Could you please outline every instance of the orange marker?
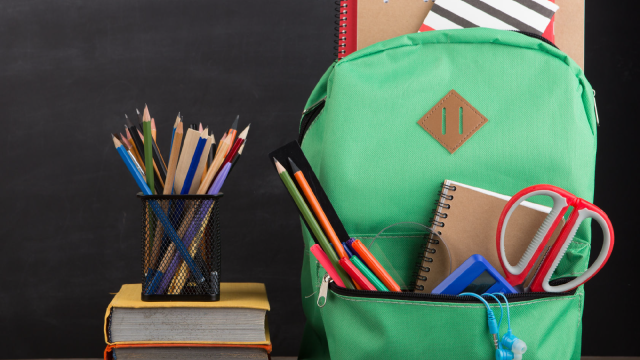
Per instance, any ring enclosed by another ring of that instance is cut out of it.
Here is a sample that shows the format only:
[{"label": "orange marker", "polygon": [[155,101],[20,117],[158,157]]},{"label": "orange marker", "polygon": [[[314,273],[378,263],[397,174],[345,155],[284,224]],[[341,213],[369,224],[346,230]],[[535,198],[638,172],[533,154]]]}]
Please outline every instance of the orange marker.
[{"label": "orange marker", "polygon": [[347,254],[344,249],[343,246],[338,237],[310,186],[302,172],[293,161],[289,158],[293,173],[294,176],[312,209],[317,219],[333,246],[339,258],[348,258]]},{"label": "orange marker", "polygon": [[386,271],[382,266],[369,251],[363,243],[356,239],[353,239],[348,242],[351,246],[360,256],[366,264],[385,285],[390,291],[397,292],[401,292],[401,288],[399,286]]},{"label": "orange marker", "polygon": [[377,291],[377,290],[361,272],[359,272],[353,263],[349,262],[351,261],[345,257],[339,260],[340,265],[354,281],[356,283],[364,290]]}]

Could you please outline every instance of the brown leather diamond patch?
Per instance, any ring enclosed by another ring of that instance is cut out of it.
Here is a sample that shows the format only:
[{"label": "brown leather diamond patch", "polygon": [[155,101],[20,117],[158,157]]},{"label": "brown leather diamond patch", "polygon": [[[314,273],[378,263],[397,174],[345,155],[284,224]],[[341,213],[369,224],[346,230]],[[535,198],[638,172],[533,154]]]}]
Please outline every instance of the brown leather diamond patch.
[{"label": "brown leather diamond patch", "polygon": [[477,131],[488,121],[483,115],[460,95],[453,89],[443,98],[417,122],[422,127],[452,154],[459,148]]}]

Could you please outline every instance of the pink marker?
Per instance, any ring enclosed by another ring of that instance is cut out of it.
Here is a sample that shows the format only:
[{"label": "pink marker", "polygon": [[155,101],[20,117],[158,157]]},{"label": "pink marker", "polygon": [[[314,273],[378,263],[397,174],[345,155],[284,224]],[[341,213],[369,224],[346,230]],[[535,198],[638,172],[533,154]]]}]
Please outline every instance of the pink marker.
[{"label": "pink marker", "polygon": [[311,248],[311,251],[315,258],[319,261],[321,265],[327,272],[338,286],[345,287],[343,282],[326,254],[318,244],[314,244]]}]

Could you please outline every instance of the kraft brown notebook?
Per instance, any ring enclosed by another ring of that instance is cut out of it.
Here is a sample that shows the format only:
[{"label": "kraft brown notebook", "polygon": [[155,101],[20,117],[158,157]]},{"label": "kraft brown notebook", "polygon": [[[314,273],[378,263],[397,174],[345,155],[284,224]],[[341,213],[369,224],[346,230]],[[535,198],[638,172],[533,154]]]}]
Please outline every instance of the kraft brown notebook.
[{"label": "kraft brown notebook", "polygon": [[[429,293],[453,271],[472,255],[480,254],[504,277],[504,272],[499,262],[496,244],[496,235],[498,220],[503,209],[510,197],[445,179],[432,223],[434,229],[440,231],[443,242],[430,242],[427,247],[416,283],[415,292]],[[524,201],[515,211],[509,221],[505,237],[505,247],[508,260],[514,266],[521,257],[549,212],[552,208]],[[562,226],[558,226],[543,253],[547,251],[557,237]],[[538,264],[532,269],[537,269]]]},{"label": "kraft brown notebook", "polygon": [[[357,30],[356,35],[358,44],[351,50],[359,50],[375,43],[406,34],[418,32],[421,25],[433,5],[433,1],[417,0],[390,0],[386,2],[382,0],[350,0],[343,3],[357,3],[357,12],[352,10],[356,9],[356,4],[349,4],[349,18],[358,17],[350,24],[351,28],[356,24]],[[572,58],[584,70],[584,22],[585,7],[584,0],[554,0],[559,7],[555,15],[554,22],[555,44]]]}]

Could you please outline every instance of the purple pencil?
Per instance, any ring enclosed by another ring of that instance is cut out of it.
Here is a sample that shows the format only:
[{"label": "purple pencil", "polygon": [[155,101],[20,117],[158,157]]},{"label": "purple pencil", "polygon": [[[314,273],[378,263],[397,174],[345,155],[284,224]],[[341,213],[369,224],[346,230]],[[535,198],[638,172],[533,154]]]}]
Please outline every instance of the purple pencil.
[{"label": "purple pencil", "polygon": [[[188,248],[193,240],[199,232],[200,228],[204,227],[203,222],[207,214],[214,204],[214,200],[205,200],[202,204],[196,216],[192,221],[183,239],[184,245]],[[164,294],[178,269],[181,259],[180,253],[175,253],[173,258],[162,279],[162,281],[155,294]],[[229,173],[232,163],[227,163],[225,165],[207,193],[209,195],[214,195],[218,194]]]}]

